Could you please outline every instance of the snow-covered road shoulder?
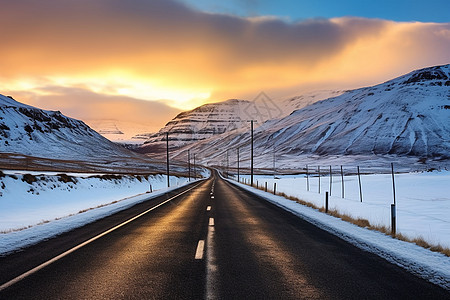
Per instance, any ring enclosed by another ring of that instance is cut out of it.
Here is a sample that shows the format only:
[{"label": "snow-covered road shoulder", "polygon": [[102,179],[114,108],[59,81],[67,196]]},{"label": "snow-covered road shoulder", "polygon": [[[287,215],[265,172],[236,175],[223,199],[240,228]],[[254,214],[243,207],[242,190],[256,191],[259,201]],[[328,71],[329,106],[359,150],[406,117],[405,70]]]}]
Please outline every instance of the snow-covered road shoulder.
[{"label": "snow-covered road shoulder", "polygon": [[[159,196],[189,183],[188,178],[170,176],[171,188],[167,188],[167,180],[165,175],[151,175],[147,176],[139,175],[85,175],[77,174],[78,176],[63,174],[3,174],[0,180],[0,253],[1,256],[87,224],[130,207],[136,204]],[[148,193],[151,185],[152,192]]]},{"label": "snow-covered road shoulder", "polygon": [[412,273],[444,288],[450,291],[450,258],[440,253],[433,252],[414,244],[395,239],[382,233],[359,227],[335,217],[320,212],[315,209],[310,208],[288,199],[259,190],[232,180],[227,181],[253,193],[319,227],[366,251],[373,253],[407,270]]}]

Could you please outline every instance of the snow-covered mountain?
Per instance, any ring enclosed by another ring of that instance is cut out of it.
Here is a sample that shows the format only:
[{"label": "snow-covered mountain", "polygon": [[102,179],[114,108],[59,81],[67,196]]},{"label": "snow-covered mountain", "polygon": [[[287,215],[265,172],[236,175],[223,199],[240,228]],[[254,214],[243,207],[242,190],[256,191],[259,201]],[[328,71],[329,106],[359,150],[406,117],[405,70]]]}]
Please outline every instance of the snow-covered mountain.
[{"label": "snow-covered mountain", "polygon": [[[446,159],[450,158],[450,65],[422,69],[375,86],[348,91],[339,96],[316,102],[294,112],[283,118],[267,121],[256,129],[254,135],[255,155],[261,166],[271,167],[273,152],[287,161],[296,161],[300,155],[333,156],[358,156],[373,157],[383,155],[406,156],[419,158]],[[223,160],[225,149],[234,150],[241,146],[243,160],[248,159],[250,136],[248,130],[237,130],[233,133],[228,133],[199,142],[191,147],[193,152],[200,153],[206,158]]]},{"label": "snow-covered mountain", "polygon": [[322,155],[329,154],[385,154],[408,155],[423,157],[450,157],[450,65],[446,65],[418,70],[398,78],[376,86],[350,91],[340,96],[321,101],[296,111],[289,116],[280,120],[268,122],[258,134],[258,140],[261,145],[277,145],[287,153],[312,153]]},{"label": "snow-covered mountain", "polygon": [[167,132],[169,132],[169,140],[172,147],[178,148],[190,143],[210,138],[210,137],[245,126],[249,117],[246,109],[252,104],[248,101],[244,100],[231,99],[226,101],[217,103],[206,104],[189,111],[178,114],[175,118],[170,121],[157,133],[149,135],[143,146],[141,147],[140,152],[158,152],[165,148],[165,138]]},{"label": "snow-covered mountain", "polygon": [[324,90],[312,92],[299,96],[291,97],[281,100],[272,100],[264,93],[260,93],[253,101],[244,100],[230,99],[222,102],[206,104],[189,111],[181,113],[165,125],[158,133],[150,134],[139,134],[134,137],[139,138],[148,137],[138,152],[149,153],[157,153],[165,150],[165,138],[166,132],[169,132],[169,139],[172,148],[178,148],[228,132],[239,129],[249,129],[250,125],[249,120],[257,120],[258,124],[262,124],[266,121],[287,116],[295,110],[306,106],[312,103],[334,96],[341,95],[343,91]]},{"label": "snow-covered mountain", "polygon": [[100,157],[110,156],[135,156],[137,155],[111,142],[87,126],[84,122],[67,117],[62,114],[58,111],[48,111],[29,106],[16,101],[10,97],[0,95],[0,152],[7,153],[16,153],[38,157],[43,157],[65,159],[80,159],[84,160],[93,159]]},{"label": "snow-covered mountain", "polygon": [[283,111],[283,117],[288,115],[292,113],[292,112],[296,110],[301,109],[314,103],[328,98],[335,97],[339,96],[346,92],[342,90],[319,90],[287,98],[282,101],[280,106]]},{"label": "snow-covered mountain", "polygon": [[151,132],[148,125],[118,120],[106,119],[108,120],[84,120],[90,127],[109,140],[116,143],[123,144],[130,144],[139,145],[144,143],[148,139],[148,135],[152,135],[148,132]]}]

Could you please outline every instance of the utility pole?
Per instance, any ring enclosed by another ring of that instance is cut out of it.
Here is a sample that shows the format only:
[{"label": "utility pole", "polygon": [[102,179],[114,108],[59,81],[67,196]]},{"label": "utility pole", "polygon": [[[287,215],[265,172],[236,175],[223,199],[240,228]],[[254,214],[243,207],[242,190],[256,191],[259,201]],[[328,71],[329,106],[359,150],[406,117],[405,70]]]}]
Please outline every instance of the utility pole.
[{"label": "utility pole", "polygon": [[237,172],[238,182],[240,182],[240,160],[239,156],[240,148],[239,146],[237,149]]},{"label": "utility pole", "polygon": [[275,155],[276,151],[275,153],[276,149],[274,145],[273,150],[273,174],[275,179],[276,175],[276,153]]},{"label": "utility pole", "polygon": [[191,180],[191,174],[190,159],[190,149],[188,149],[188,179],[190,183]]},{"label": "utility pole", "polygon": [[195,180],[196,178],[196,154],[193,155],[194,167],[193,165],[194,170],[193,171],[194,175],[193,176]]},{"label": "utility pole", "polygon": [[254,177],[253,179],[254,173],[254,165],[253,167],[254,161],[254,157],[253,155],[254,147],[253,143],[254,139],[253,135],[253,131],[254,125],[253,127],[254,120],[251,120],[251,185],[253,188]]},{"label": "utility pole", "polygon": [[226,178],[230,177],[229,176],[229,152],[228,148],[226,152],[227,154],[227,170],[226,168],[227,172]]},{"label": "utility pole", "polygon": [[166,150],[167,166],[167,186],[170,187],[170,182],[169,161],[169,132],[166,132]]}]

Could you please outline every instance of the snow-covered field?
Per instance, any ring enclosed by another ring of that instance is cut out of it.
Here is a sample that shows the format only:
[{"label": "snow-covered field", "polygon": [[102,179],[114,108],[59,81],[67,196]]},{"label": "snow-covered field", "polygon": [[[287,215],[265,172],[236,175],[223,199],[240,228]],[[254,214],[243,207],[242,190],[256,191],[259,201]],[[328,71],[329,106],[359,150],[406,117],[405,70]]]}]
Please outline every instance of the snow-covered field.
[{"label": "snow-covered field", "polygon": [[[432,172],[399,174],[395,174],[396,194],[397,232],[411,238],[421,237],[433,244],[439,244],[450,248],[450,171]],[[363,202],[360,201],[359,185],[357,176],[344,176],[344,198],[342,198],[342,181],[340,176],[333,176],[331,195],[329,199],[329,209],[335,209],[341,213],[347,214],[353,217],[367,219],[372,225],[382,225],[390,227],[391,219],[390,207],[393,202],[393,193],[392,178],[390,174],[374,174],[372,175],[361,175],[361,182],[363,198]],[[254,181],[263,187],[267,181],[268,188],[272,189],[275,182],[277,186],[275,190],[314,204],[322,208],[325,204],[325,192],[330,190],[330,176],[321,177],[321,190],[319,195],[319,180],[317,176],[309,178],[309,191],[307,191],[307,178],[303,175],[277,176],[278,180],[271,176],[256,175]],[[246,175],[240,177],[248,180],[250,176]]]},{"label": "snow-covered field", "polygon": [[[277,195],[273,195],[249,186],[230,180],[232,182],[262,197],[278,206],[291,212],[296,215],[321,228],[366,251],[374,253],[390,262],[403,268],[414,274],[438,285],[450,291],[450,258],[440,253],[433,252],[414,244],[395,239],[380,232],[375,231],[362,228],[329,215],[319,212],[315,209],[305,206]],[[287,189],[288,183],[299,183],[298,181],[286,180],[278,180],[277,183],[285,181],[286,185],[280,184]],[[448,173],[441,176],[448,176]]]},{"label": "snow-covered field", "polygon": [[[77,174],[58,175],[54,173],[41,173],[19,172],[9,171],[0,178],[0,255],[83,225],[147,199],[151,198],[188,183],[188,178],[170,177],[171,189],[167,188],[167,175],[133,176],[127,175],[113,176],[109,175]],[[153,192],[149,194],[150,184]]]}]

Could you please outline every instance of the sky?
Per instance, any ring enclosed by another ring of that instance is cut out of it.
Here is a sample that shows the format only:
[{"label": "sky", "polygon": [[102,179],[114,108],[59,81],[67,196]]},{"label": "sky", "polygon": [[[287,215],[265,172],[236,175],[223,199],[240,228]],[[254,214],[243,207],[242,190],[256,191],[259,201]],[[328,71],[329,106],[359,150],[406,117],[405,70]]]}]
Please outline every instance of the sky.
[{"label": "sky", "polygon": [[315,90],[332,89],[350,89],[380,83],[419,68],[450,63],[450,0],[417,1],[413,0],[369,1],[275,1],[135,0],[39,0],[0,0],[0,94],[13,96],[16,100],[45,109],[58,110],[69,116],[87,121],[105,119],[146,124],[150,131],[156,131],[181,111],[192,109],[202,104],[234,98],[251,100],[262,91],[277,100]]},{"label": "sky", "polygon": [[201,11],[234,15],[244,17],[258,16],[262,15],[269,16],[274,16],[292,21],[300,21],[312,18],[331,18],[351,16],[356,16],[368,18],[376,18],[402,22],[409,22],[413,21],[424,22],[438,22],[442,23],[449,22],[449,15],[450,3],[446,0],[419,1],[415,0],[308,0],[279,0],[275,1],[267,0],[183,0],[183,2]]}]

